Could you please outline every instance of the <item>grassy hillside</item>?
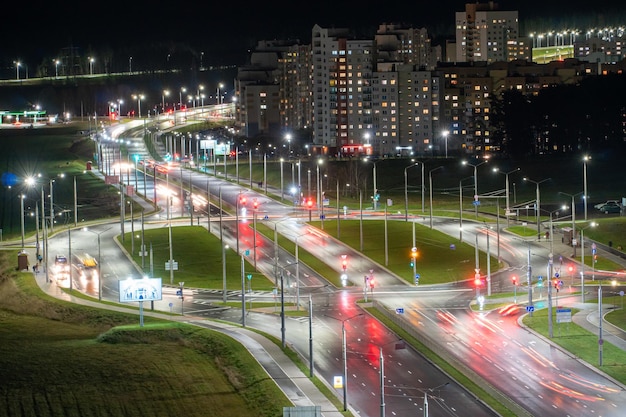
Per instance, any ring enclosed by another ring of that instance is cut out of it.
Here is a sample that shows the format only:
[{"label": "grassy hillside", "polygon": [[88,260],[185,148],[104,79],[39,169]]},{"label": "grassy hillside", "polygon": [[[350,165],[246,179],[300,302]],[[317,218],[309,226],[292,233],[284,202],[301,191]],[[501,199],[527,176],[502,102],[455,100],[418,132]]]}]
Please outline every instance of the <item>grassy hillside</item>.
[{"label": "grassy hillside", "polygon": [[12,416],[204,416],[208,415],[231,416],[281,416],[283,406],[292,406],[252,356],[237,342],[219,333],[182,324],[165,322],[146,317],[144,327],[139,327],[137,316],[95,309],[59,301],[41,293],[31,274],[16,272],[13,268],[16,253],[0,252],[0,367],[2,374],[0,389],[0,414]]}]

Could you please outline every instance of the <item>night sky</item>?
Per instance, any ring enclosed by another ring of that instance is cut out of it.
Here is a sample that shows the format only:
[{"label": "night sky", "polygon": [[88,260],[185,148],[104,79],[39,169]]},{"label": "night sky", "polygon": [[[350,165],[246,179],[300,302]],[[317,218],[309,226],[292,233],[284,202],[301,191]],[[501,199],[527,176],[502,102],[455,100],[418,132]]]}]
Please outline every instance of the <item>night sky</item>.
[{"label": "night sky", "polygon": [[[98,2],[68,0],[63,2],[39,2],[15,3],[21,9],[5,14],[2,27],[3,43],[0,54],[5,63],[20,59],[40,59],[54,54],[66,46],[76,46],[85,50],[97,50],[102,47],[116,48],[128,48],[149,43],[183,43],[207,52],[208,57],[234,49],[248,49],[259,40],[296,38],[308,44],[312,26],[317,23],[324,27],[346,27],[358,34],[372,34],[380,23],[406,23],[418,27],[426,27],[435,37],[453,34],[454,12],[464,10],[465,0],[452,0],[393,2],[363,0],[359,2],[317,1],[310,2],[275,0],[249,2],[177,1],[163,2],[142,0]],[[576,26],[584,18],[598,25],[617,24],[617,18],[626,16],[626,8],[615,0],[573,1],[498,1],[502,10],[519,10],[522,28],[531,24],[554,29]]]}]

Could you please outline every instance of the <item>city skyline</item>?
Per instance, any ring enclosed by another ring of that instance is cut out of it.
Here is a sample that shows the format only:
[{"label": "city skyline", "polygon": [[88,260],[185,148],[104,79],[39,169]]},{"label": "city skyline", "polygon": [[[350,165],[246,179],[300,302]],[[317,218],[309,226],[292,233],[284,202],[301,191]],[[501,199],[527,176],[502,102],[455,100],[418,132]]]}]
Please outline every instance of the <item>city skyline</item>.
[{"label": "city skyline", "polygon": [[[358,9],[351,4],[341,4],[314,2],[296,10],[293,3],[280,1],[239,5],[201,3],[182,7],[155,7],[154,3],[140,1],[121,5],[105,4],[95,12],[90,12],[77,19],[75,12],[85,7],[75,2],[64,3],[62,7],[35,6],[36,13],[24,14],[25,19],[12,19],[4,25],[5,38],[14,39],[3,45],[3,60],[5,67],[9,67],[17,60],[28,61],[32,65],[69,47],[74,47],[86,52],[104,49],[120,50],[137,48],[143,45],[170,45],[173,50],[187,47],[203,51],[208,64],[225,64],[224,60],[234,60],[233,64],[240,64],[248,49],[262,39],[298,39],[308,43],[313,25],[350,28],[357,36],[372,35],[380,23],[402,23],[418,27],[426,27],[433,36],[445,37],[453,34],[455,13],[464,10],[466,0],[445,0],[435,3],[418,3],[394,7],[381,7],[379,2],[360,3]],[[562,6],[529,1],[521,3],[510,0],[496,2],[501,10],[518,10],[522,29],[538,31],[543,28],[573,27],[583,19],[590,25],[612,25],[623,14],[616,2],[607,0],[592,2],[571,1]]]}]

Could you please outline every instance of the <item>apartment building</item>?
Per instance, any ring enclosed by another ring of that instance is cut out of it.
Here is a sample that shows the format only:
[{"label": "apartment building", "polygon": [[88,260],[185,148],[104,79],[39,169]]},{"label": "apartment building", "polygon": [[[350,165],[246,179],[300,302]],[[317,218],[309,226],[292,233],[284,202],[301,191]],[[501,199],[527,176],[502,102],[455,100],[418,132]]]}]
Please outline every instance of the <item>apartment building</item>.
[{"label": "apartment building", "polygon": [[279,136],[290,130],[311,127],[312,113],[310,66],[310,46],[301,44],[298,40],[259,41],[250,58],[250,64],[239,68],[235,83],[237,106],[236,120],[244,135],[250,137],[261,135]]},{"label": "apartment building", "polygon": [[519,39],[518,11],[503,11],[499,9],[497,4],[491,1],[487,3],[469,3],[465,5],[465,11],[455,13],[456,26],[455,24],[456,42],[448,45],[455,49],[455,62],[487,62],[508,61],[516,59],[528,59],[530,52],[527,42]]},{"label": "apartment building", "polygon": [[312,97],[314,113],[313,120],[313,150],[319,153],[341,154],[342,148],[351,149],[362,142],[366,133],[371,132],[373,127],[372,110],[372,75],[376,64],[374,39],[353,39],[347,29],[325,28],[315,25],[312,31],[311,51],[312,55]]},{"label": "apartment building", "polygon": [[[292,41],[263,41],[252,54],[250,65],[240,69],[237,82],[238,120],[247,136],[266,134],[280,137],[290,130],[310,127],[312,131],[311,153],[339,156],[362,154],[385,156],[442,156],[445,151],[451,155],[489,155],[501,152],[503,139],[493,131],[492,108],[494,98],[511,89],[532,95],[547,87],[562,84],[576,84],[586,75],[623,71],[620,65],[566,59],[542,64],[532,62],[526,39],[517,37],[517,11],[498,11],[495,4],[466,4],[466,10],[457,14],[457,40],[454,50],[460,62],[441,62],[441,48],[431,46],[425,29],[414,29],[404,25],[380,24],[373,39],[357,39],[348,29],[313,26],[311,43],[307,45]],[[604,46],[596,41],[596,50]]]}]

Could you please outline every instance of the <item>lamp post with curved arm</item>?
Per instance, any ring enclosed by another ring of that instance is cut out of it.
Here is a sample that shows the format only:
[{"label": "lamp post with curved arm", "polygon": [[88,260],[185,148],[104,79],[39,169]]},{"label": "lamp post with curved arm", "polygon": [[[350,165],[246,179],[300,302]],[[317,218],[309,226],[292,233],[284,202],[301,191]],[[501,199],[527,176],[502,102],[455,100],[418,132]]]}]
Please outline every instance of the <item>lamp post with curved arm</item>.
[{"label": "lamp post with curved arm", "polygon": [[519,167],[515,169],[507,172],[504,172],[497,168],[493,168],[493,172],[499,173],[505,175],[505,183],[506,203],[506,215],[508,220],[508,214],[510,211],[510,197],[509,176],[511,174],[520,171]]},{"label": "lamp post with curved arm", "polygon": [[405,221],[408,221],[408,169],[409,169],[417,165],[421,165],[421,177],[422,185],[421,183],[422,203],[422,212],[424,212],[424,180],[425,182],[424,175],[424,163],[420,161],[417,161],[412,164],[408,166],[404,169],[405,191]]},{"label": "lamp post with curved arm", "polygon": [[373,161],[366,158],[362,160],[365,162],[371,162],[373,165],[373,207],[375,211],[377,207],[377,196],[378,192],[377,185],[377,170],[376,166],[380,161]]},{"label": "lamp post with curved arm", "polygon": [[541,208],[540,201],[540,190],[539,185],[544,182],[550,180],[550,178],[544,179],[539,181],[535,181],[524,176],[523,180],[526,181],[533,183],[536,185],[536,215],[537,229],[538,239],[540,239],[540,212]]},{"label": "lamp post with curved arm", "polygon": [[474,173],[474,190],[475,210],[475,214],[477,218],[478,216],[478,195],[477,168],[482,165],[488,162],[488,160],[483,161],[476,164],[473,164],[467,161],[463,161],[462,163],[469,166],[473,167]]},{"label": "lamp post with curved arm", "polygon": [[562,194],[571,198],[572,228],[572,238],[573,256],[576,257],[576,243],[575,239],[576,235],[576,216],[575,201],[575,197],[584,193],[584,192],[585,191],[574,194],[570,194],[563,192],[559,192],[559,194]]}]

